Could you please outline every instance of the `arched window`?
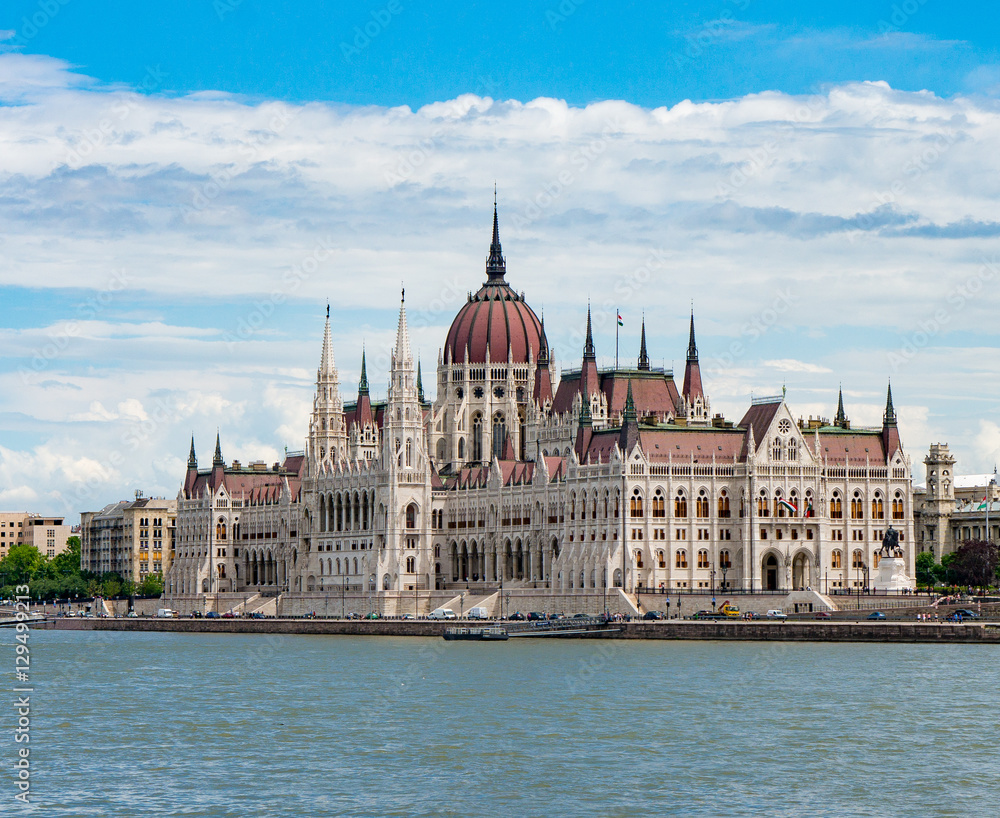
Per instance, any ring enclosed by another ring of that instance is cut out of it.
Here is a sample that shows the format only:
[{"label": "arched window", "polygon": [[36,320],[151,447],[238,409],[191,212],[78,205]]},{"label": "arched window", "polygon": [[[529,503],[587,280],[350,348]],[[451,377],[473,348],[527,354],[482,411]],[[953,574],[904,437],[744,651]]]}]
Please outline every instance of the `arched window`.
[{"label": "arched window", "polygon": [[858,569],[863,567],[863,552],[859,549],[855,549],[852,553],[852,568]]},{"label": "arched window", "polygon": [[778,461],[782,459],[782,443],[781,438],[775,437],[773,441],[772,448],[772,460]]},{"label": "arched window", "polygon": [[458,457],[460,460],[464,460],[465,454],[465,442],[464,438],[460,438],[458,442]]},{"label": "arched window", "polygon": [[863,519],[864,506],[860,491],[855,491],[851,501],[851,519],[858,520]]},{"label": "arched window", "polygon": [[703,569],[709,568],[709,555],[707,550],[702,549],[698,551],[697,558],[697,562],[698,568]]},{"label": "arched window", "polygon": [[655,518],[661,518],[665,517],[665,499],[663,496],[661,489],[656,489],[652,502],[652,516]]},{"label": "arched window", "polygon": [[730,499],[727,492],[724,488],[721,492],[717,502],[718,516],[720,518],[728,518],[731,516],[730,503]]},{"label": "arched window", "polygon": [[679,490],[675,498],[675,505],[674,516],[678,518],[685,518],[688,516],[687,511],[687,501],[684,492]]},{"label": "arched window", "polygon": [[701,489],[696,500],[696,517],[701,518],[708,518],[710,515],[709,500],[705,489]]},{"label": "arched window", "polygon": [[635,553],[635,562],[636,568],[643,568],[643,559],[641,551],[637,550]]},{"label": "arched window", "polygon": [[493,454],[496,458],[503,459],[506,440],[506,428],[504,415],[501,413],[496,413],[493,418],[492,437],[492,444]]},{"label": "arched window", "polygon": [[656,553],[657,562],[659,568],[664,569],[666,566],[665,559],[665,555],[663,550],[658,550]]},{"label": "arched window", "polygon": [[842,552],[839,550],[834,550],[831,555],[831,569],[838,569],[842,568]]},{"label": "arched window", "polygon": [[787,459],[790,461],[796,461],[798,458],[798,440],[794,437],[790,437],[787,443]]},{"label": "arched window", "polygon": [[757,511],[758,517],[766,517],[770,516],[769,501],[766,493],[762,490],[761,495],[757,501]]},{"label": "arched window", "polygon": [[688,568],[686,550],[680,549],[675,554],[675,568]]},{"label": "arched window", "polygon": [[415,557],[410,556],[406,558],[406,572],[411,574],[415,572]]},{"label": "arched window", "polygon": [[719,564],[720,568],[728,569],[732,567],[730,552],[729,550],[721,550],[719,556]]},{"label": "arched window", "polygon": [[480,413],[476,413],[473,418],[473,445],[472,457],[473,461],[482,461],[483,457],[483,418]]},{"label": "arched window", "polygon": [[901,492],[897,491],[892,502],[892,520],[900,520],[904,519],[904,506]]},{"label": "arched window", "polygon": [[638,489],[635,489],[632,497],[630,501],[630,517],[640,517],[644,516],[643,499]]},{"label": "arched window", "polygon": [[884,501],[880,493],[876,493],[873,497],[871,505],[872,507],[872,513],[871,515],[873,519],[880,520],[885,519]]},{"label": "arched window", "polygon": [[842,499],[839,492],[835,491],[832,496],[830,502],[830,515],[831,519],[842,519],[843,517]]},{"label": "arched window", "polygon": [[412,503],[406,507],[406,529],[412,529],[416,528],[417,512],[417,508],[416,504]]},{"label": "arched window", "polygon": [[411,438],[407,438],[405,446],[405,463],[406,467],[412,467],[413,463],[413,446]]}]

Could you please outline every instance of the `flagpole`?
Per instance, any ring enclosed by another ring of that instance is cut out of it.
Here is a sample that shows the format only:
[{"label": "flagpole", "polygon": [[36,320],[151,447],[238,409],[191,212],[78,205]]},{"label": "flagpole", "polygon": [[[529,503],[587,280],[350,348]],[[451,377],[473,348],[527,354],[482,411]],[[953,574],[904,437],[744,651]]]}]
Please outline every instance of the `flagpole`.
[{"label": "flagpole", "polygon": [[619,361],[619,330],[620,322],[618,318],[620,314],[620,310],[616,307],[616,320],[615,324],[616,328],[616,345],[615,366],[615,370],[618,371]]}]

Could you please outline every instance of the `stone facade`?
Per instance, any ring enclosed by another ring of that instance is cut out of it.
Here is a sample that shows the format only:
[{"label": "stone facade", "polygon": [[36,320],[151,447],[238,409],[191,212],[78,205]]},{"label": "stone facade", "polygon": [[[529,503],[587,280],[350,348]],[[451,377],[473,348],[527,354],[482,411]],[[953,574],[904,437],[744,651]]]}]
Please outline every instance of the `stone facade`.
[{"label": "stone facade", "polygon": [[176,511],[176,501],[172,499],[142,497],[139,493],[135,500],[115,502],[96,512],[81,512],[81,568],[99,574],[114,572],[136,583],[142,582],[149,574],[165,574],[170,569],[174,543]]},{"label": "stone facade", "polygon": [[869,585],[884,533],[890,525],[898,530],[908,577],[914,576],[911,465],[902,448],[890,389],[881,428],[852,428],[841,400],[834,420],[796,418],[783,395],[755,400],[738,423],[712,414],[700,371],[692,313],[683,385],[679,390],[671,372],[650,367],[644,325],[636,366],[599,370],[589,314],[581,367],[556,378],[543,323],[507,282],[496,211],[486,281],[456,316],[438,358],[435,399],[427,402],[410,347],[405,306],[401,301],[387,401],[371,403],[364,359],[357,400],[344,404],[334,359],[328,310],[306,447],[273,467],[225,465],[218,442],[212,471],[199,471],[193,449],[178,501],[177,556],[168,583],[175,593],[351,594],[431,594],[459,589],[483,596],[510,588],[553,593],[648,589],[785,591],[807,587],[833,592]]}]

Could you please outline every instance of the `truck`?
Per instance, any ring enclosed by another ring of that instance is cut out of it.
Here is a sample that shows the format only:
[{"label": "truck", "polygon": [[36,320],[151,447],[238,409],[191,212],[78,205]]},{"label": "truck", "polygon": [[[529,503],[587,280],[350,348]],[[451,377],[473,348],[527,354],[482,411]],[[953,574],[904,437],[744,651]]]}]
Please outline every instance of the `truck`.
[{"label": "truck", "polygon": [[727,599],[718,610],[728,618],[740,618],[740,610],[738,606],[732,605]]},{"label": "truck", "polygon": [[177,612],[171,609],[167,608],[160,608],[157,613],[157,617],[174,618],[178,616]]}]

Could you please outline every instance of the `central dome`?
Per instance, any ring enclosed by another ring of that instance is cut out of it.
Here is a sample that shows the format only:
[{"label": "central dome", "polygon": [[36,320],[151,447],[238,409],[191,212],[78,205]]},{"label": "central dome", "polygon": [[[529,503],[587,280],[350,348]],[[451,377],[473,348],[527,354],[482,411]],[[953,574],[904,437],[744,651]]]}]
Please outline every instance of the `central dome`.
[{"label": "central dome", "polygon": [[531,308],[505,281],[505,261],[502,255],[499,237],[497,212],[494,208],[493,238],[487,263],[487,280],[480,290],[463,306],[453,321],[447,336],[444,353],[444,363],[486,363],[488,350],[491,362],[506,362],[509,350],[512,364],[538,360],[546,344],[542,324]]}]

